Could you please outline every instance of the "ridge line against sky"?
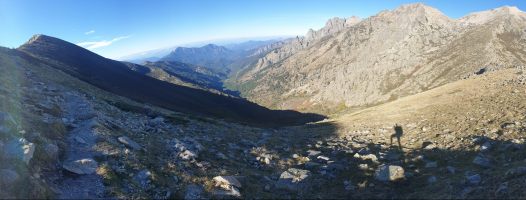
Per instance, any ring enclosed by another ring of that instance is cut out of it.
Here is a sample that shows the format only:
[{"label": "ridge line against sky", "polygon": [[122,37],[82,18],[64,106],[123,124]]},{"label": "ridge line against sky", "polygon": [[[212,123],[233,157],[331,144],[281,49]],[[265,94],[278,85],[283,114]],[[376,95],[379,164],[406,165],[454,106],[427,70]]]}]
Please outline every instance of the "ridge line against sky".
[{"label": "ridge line against sky", "polygon": [[44,34],[60,38],[84,47],[106,57],[115,58],[154,49],[158,49],[201,41],[211,41],[229,38],[247,38],[303,35],[311,28],[316,30],[324,26],[326,21],[333,17],[343,17],[358,16],[363,19],[376,14],[383,10],[392,10],[404,4],[420,2],[437,9],[452,18],[458,18],[473,12],[487,10],[507,5],[517,7],[522,10],[526,10],[526,2],[522,0],[480,1],[469,0],[465,1],[438,0],[420,1],[396,0],[384,0],[367,2],[347,0],[302,1],[296,0],[190,0],[186,1],[172,0],[155,0],[151,1],[129,0],[92,0],[88,1],[56,0],[52,1],[30,0],[0,0],[0,46],[15,48],[27,41],[33,34]]}]

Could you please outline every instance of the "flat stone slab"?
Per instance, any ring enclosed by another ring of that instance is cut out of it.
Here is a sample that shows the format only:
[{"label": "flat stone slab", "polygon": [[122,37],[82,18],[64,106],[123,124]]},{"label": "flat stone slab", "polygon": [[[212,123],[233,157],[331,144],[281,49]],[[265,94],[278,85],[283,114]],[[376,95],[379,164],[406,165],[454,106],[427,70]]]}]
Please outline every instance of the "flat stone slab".
[{"label": "flat stone slab", "polygon": [[289,168],[289,169],[281,174],[279,179],[276,185],[277,188],[283,189],[294,190],[298,190],[301,186],[305,185],[304,183],[306,179],[310,176],[311,172],[307,170],[298,169],[294,168]]},{"label": "flat stone slab", "polygon": [[223,186],[225,185],[230,186],[234,186],[238,188],[241,188],[242,186],[240,182],[233,176],[217,176],[212,179],[216,182],[216,186]]},{"label": "flat stone slab", "polygon": [[125,136],[120,136],[122,137],[118,137],[118,141],[122,143],[126,146],[133,149],[134,150],[140,150],[142,147],[137,143],[129,138]]},{"label": "flat stone slab", "polygon": [[67,162],[63,164],[63,168],[69,171],[80,175],[87,174],[91,174],[95,173],[98,166],[98,164],[95,160],[88,158],[84,159],[83,159]]}]

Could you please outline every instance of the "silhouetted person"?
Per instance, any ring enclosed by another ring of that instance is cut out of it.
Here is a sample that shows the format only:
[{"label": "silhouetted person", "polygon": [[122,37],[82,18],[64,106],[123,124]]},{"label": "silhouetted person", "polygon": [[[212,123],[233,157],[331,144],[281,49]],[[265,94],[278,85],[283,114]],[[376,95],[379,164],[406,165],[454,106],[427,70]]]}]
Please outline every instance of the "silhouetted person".
[{"label": "silhouetted person", "polygon": [[390,140],[392,146],[393,142],[393,138],[396,137],[398,141],[398,145],[400,150],[402,150],[401,139],[400,139],[403,134],[403,130],[402,127],[397,124],[395,124],[395,126],[393,128],[395,132],[396,133],[392,134]]}]

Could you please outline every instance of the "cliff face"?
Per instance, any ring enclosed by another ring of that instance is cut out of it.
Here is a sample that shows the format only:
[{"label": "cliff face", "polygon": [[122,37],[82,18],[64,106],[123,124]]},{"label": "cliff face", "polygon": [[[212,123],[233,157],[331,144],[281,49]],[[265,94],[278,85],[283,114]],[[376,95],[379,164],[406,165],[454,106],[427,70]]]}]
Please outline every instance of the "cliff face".
[{"label": "cliff face", "polygon": [[295,38],[277,42],[258,49],[252,56],[259,56],[258,61],[245,66],[241,72],[234,75],[241,80],[247,80],[248,77],[253,76],[258,72],[268,67],[285,59],[299,51],[309,47],[320,41],[356,24],[362,20],[358,17],[355,16],[344,19],[335,17],[327,21],[324,27],[317,31],[310,29],[304,38],[298,36]]},{"label": "cliff face", "polygon": [[457,20],[451,19],[435,9],[421,4],[409,4],[391,11],[385,11],[361,21],[354,19],[331,19],[324,28],[317,31],[310,31],[305,38],[298,37],[264,56],[237,77],[236,82],[242,90],[242,94],[251,100],[263,105],[276,108],[301,110],[325,113],[331,113],[345,107],[361,107],[388,101],[427,90],[469,76],[483,68],[497,69],[526,63],[526,48],[524,44],[526,21],[523,12],[511,7],[505,7],[469,15]]}]

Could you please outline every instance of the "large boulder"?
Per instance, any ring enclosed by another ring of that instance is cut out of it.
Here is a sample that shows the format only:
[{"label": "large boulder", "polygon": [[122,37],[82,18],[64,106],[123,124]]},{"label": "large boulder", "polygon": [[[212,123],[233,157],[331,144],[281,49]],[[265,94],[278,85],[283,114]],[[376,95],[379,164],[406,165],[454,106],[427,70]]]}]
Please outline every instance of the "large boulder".
[{"label": "large boulder", "polygon": [[234,198],[240,198],[241,194],[239,190],[242,186],[240,182],[233,176],[217,176],[212,179],[214,180],[216,189],[212,190],[212,194],[214,198],[225,198],[229,199]]},{"label": "large boulder", "polygon": [[279,179],[276,185],[277,188],[282,189],[293,190],[297,190],[302,188],[306,186],[305,179],[306,179],[310,176],[311,172],[307,170],[298,169],[294,168],[289,168],[289,169],[281,174]]},{"label": "large boulder", "polygon": [[377,180],[385,182],[390,181],[399,181],[405,179],[405,172],[403,168],[399,166],[393,165],[383,165],[379,167],[379,168],[376,172],[375,177]]},{"label": "large boulder", "polygon": [[88,158],[84,159],[77,160],[71,161],[70,161],[63,164],[63,168],[67,170],[76,174],[82,175],[85,174],[91,174],[95,173],[98,166],[98,164],[95,160]]}]

